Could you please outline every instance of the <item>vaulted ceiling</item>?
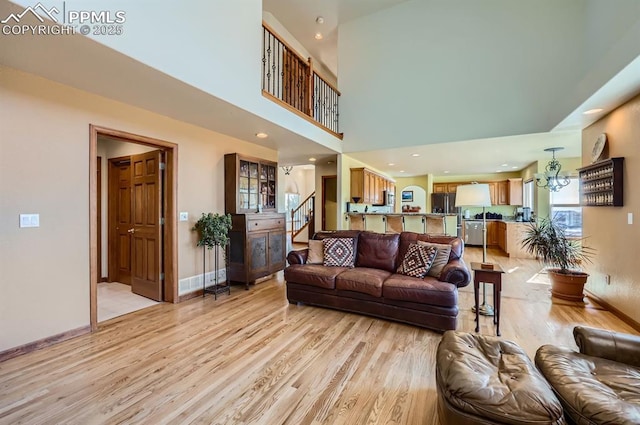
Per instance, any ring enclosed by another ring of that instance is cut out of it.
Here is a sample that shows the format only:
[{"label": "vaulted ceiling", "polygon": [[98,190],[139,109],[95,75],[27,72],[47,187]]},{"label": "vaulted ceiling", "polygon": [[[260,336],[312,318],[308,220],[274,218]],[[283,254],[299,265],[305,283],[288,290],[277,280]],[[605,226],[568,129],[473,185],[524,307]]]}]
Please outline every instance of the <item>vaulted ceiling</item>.
[{"label": "vaulted ceiling", "polygon": [[[342,151],[392,176],[439,173],[443,167],[453,174],[490,172],[506,162],[521,167],[539,159],[546,159],[545,147],[564,146],[561,157],[580,156],[581,130],[640,91],[640,42],[640,2],[629,0],[610,2],[594,0],[538,0],[534,1],[436,0],[331,0],[320,2],[309,0],[264,0],[263,7],[275,16],[312,55],[337,73],[339,87],[343,93],[341,100],[341,129],[345,134]],[[584,110],[602,107],[601,113],[583,115]],[[323,40],[313,39],[316,32],[323,32]],[[453,162],[447,168],[442,165],[443,161]],[[322,15],[324,23],[315,22]]]}]

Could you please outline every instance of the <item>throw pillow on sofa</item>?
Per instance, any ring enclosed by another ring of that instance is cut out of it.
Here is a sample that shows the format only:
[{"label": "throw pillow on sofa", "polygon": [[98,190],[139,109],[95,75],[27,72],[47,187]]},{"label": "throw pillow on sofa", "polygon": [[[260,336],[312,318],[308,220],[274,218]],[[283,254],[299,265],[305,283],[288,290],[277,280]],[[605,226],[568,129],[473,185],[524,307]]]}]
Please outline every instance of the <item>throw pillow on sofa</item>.
[{"label": "throw pillow on sofa", "polygon": [[309,249],[306,264],[323,264],[324,260],[324,248],[322,240],[309,240],[308,245]]},{"label": "throw pillow on sofa", "polygon": [[426,246],[432,246],[437,248],[437,253],[427,274],[428,275],[434,277],[439,278],[443,268],[448,264],[451,251],[451,244],[442,244],[427,242],[419,241],[416,243]]},{"label": "throw pillow on sofa", "polygon": [[355,259],[354,238],[326,238],[322,240],[324,249],[324,266],[343,267],[354,267]]},{"label": "throw pillow on sofa", "polygon": [[435,258],[438,251],[436,247],[413,243],[409,247],[405,255],[399,268],[398,268],[397,273],[418,278],[424,278],[427,274]]}]

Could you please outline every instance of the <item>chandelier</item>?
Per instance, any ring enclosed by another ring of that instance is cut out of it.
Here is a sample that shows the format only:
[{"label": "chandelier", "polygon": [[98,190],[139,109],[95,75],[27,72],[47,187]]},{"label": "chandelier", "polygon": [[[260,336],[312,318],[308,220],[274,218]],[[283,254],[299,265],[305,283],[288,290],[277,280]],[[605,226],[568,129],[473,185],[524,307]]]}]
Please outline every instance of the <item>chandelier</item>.
[{"label": "chandelier", "polygon": [[293,168],[293,166],[283,166],[281,167],[283,170],[285,175],[290,175],[291,172]]},{"label": "chandelier", "polygon": [[554,147],[545,149],[543,150],[547,152],[552,152],[552,160],[546,165],[544,173],[536,173],[535,176],[537,186],[543,188],[548,188],[551,192],[556,192],[570,183],[569,178],[563,173],[561,173],[561,165],[555,157],[555,152],[565,148],[559,147]]}]

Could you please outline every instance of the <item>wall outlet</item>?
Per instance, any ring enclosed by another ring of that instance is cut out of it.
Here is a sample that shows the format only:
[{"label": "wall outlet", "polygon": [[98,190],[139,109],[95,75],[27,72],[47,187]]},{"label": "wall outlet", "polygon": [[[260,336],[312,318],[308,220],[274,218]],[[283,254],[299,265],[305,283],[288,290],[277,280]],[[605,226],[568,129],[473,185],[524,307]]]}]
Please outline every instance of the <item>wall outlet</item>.
[{"label": "wall outlet", "polygon": [[179,221],[182,222],[188,221],[188,212],[180,212],[179,215]]},{"label": "wall outlet", "polygon": [[606,274],[604,276],[606,285],[610,285],[611,281],[610,283],[610,275]]}]

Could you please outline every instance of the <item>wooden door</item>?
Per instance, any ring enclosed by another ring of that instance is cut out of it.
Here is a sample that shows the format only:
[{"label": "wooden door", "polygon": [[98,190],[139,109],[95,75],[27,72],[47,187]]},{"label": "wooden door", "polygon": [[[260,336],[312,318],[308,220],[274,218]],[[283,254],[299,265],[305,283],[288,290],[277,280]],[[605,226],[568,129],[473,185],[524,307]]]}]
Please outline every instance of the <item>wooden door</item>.
[{"label": "wooden door", "polygon": [[114,158],[109,160],[109,256],[108,263],[109,271],[108,280],[130,285],[131,281],[131,234],[129,230],[133,228],[131,209],[131,180],[130,157],[124,158]]},{"label": "wooden door", "polygon": [[133,225],[131,233],[131,255],[132,263],[131,278],[132,292],[162,302],[162,284],[161,280],[162,260],[162,173],[161,169],[162,157],[162,151],[153,151],[131,157],[132,194],[132,217]]}]

